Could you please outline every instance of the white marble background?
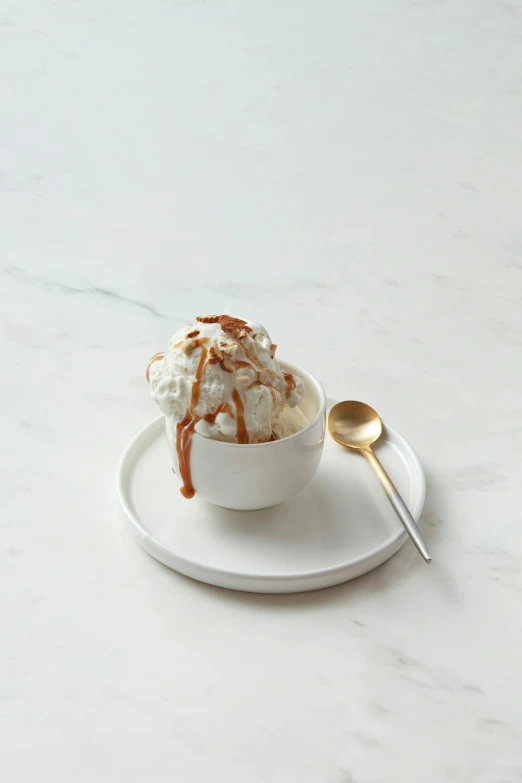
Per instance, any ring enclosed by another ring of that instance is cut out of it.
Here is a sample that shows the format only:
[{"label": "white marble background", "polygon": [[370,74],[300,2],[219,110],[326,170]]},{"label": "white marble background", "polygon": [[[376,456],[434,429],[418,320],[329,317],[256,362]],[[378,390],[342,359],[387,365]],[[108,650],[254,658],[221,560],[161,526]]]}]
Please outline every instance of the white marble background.
[{"label": "white marble background", "polygon": [[[65,783],[166,781],[236,783],[516,783],[522,780],[522,583],[521,579],[522,319],[522,5],[521,1],[241,0],[4,0],[0,5],[1,518],[0,523],[0,775],[2,780]],[[355,582],[314,594],[275,597],[237,594],[197,584],[160,566],[125,535],[114,488],[117,457],[134,433],[155,414],[143,379],[144,366],[173,330],[199,313],[224,309],[265,322],[287,356],[317,372],[331,394],[366,399],[416,445],[430,482],[422,526],[435,560],[426,568],[409,544],[385,566]]]}]

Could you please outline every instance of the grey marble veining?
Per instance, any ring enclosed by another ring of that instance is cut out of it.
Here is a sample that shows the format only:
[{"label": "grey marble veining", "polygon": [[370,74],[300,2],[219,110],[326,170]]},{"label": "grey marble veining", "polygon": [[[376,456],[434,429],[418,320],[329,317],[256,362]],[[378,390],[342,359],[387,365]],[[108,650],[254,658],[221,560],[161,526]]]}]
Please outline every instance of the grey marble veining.
[{"label": "grey marble veining", "polygon": [[[3,719],[0,768],[6,781],[222,781],[228,783],[518,783],[522,778],[522,579],[520,454],[522,450],[522,155],[520,141],[522,122],[521,3],[377,2],[167,2],[31,2],[5,4],[0,12],[0,335],[1,346],[0,713]],[[426,470],[429,491],[421,525],[435,560],[428,569],[408,544],[384,566],[352,583],[312,594],[273,596],[235,594],[189,581],[154,562],[125,535],[115,492],[115,464],[128,441],[155,413],[144,379],[145,365],[180,325],[201,312],[228,311],[264,322],[284,355],[317,373],[330,395],[366,399],[415,445]]]}]

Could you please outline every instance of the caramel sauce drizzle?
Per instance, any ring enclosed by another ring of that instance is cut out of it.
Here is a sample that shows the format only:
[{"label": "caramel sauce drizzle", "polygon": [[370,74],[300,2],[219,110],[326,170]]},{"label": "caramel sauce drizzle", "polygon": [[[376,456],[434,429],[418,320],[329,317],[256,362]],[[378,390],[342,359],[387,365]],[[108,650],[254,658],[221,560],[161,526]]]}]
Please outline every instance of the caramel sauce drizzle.
[{"label": "caramel sauce drizzle", "polygon": [[191,401],[182,421],[176,425],[176,448],[178,459],[180,477],[182,482],[181,493],[185,498],[190,499],[194,497],[195,491],[192,481],[190,462],[190,456],[193,432],[197,423],[200,419],[195,410],[199,402],[202,376],[207,362],[208,350],[204,344],[208,342],[208,338],[201,338],[195,341],[194,348],[201,348],[201,353],[192,390]]},{"label": "caramel sauce drizzle", "polygon": [[152,358],[149,363],[146,370],[146,374],[145,372],[147,382],[150,383],[150,368],[152,364],[156,361],[163,359],[166,354],[164,353],[156,353]]},{"label": "caramel sauce drizzle", "polygon": [[286,386],[286,398],[288,399],[291,393],[296,387],[296,382],[293,375],[284,371],[283,370],[283,375],[285,380]]},{"label": "caramel sauce drizzle", "polygon": [[234,388],[232,392],[232,397],[236,407],[237,427],[237,440],[239,444],[248,444],[249,440],[248,431],[245,424],[244,413],[244,404],[239,392]]},{"label": "caramel sauce drizzle", "polygon": [[181,494],[187,499],[193,498],[195,494],[195,490],[193,486],[190,467],[190,456],[192,441],[192,435],[198,420],[197,418],[193,418],[190,409],[188,409],[182,421],[176,425],[176,445],[178,460],[180,477],[182,482],[182,486],[180,490]]},{"label": "caramel sauce drizzle", "polygon": [[208,342],[208,338],[200,338],[195,341],[194,348],[201,348],[201,353],[196,374],[194,383],[192,387],[192,393],[191,397],[190,410],[193,416],[196,417],[195,409],[199,402],[202,376],[207,362],[208,350],[204,345],[204,343]]},{"label": "caramel sauce drizzle", "polygon": [[229,403],[223,402],[218,407],[213,413],[207,414],[202,418],[210,424],[214,424],[218,415],[221,413],[227,413],[230,417],[235,419],[235,415],[231,406]]}]

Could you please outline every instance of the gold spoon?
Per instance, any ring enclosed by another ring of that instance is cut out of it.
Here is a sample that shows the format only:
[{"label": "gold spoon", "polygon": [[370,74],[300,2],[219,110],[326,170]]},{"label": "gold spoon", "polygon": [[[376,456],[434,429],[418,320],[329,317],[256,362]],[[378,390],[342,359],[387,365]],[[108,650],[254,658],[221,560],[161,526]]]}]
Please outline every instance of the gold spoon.
[{"label": "gold spoon", "polygon": [[394,509],[419,552],[427,563],[431,562],[432,558],[415,522],[399,493],[378,459],[373,452],[371,447],[382,434],[382,422],[376,411],[369,406],[361,402],[351,401],[345,401],[337,404],[331,409],[328,420],[329,431],[334,439],[340,444],[348,448],[358,451],[364,455],[374,470]]}]

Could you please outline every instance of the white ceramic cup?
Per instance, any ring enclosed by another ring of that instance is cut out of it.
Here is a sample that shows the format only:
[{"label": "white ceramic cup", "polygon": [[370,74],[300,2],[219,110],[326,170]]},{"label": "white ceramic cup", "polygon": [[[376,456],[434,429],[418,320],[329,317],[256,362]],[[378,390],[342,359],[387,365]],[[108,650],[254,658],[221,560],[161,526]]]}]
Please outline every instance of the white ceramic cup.
[{"label": "white ceramic cup", "polygon": [[[273,442],[243,445],[224,442],[202,436],[197,433],[193,434],[190,458],[192,481],[197,495],[216,505],[235,510],[255,510],[280,504],[302,490],[315,475],[322,455],[326,418],[326,397],[324,389],[316,378],[305,369],[286,362],[280,362],[283,369],[300,377],[304,383],[305,395],[300,406],[309,421],[308,425],[295,434]],[[179,476],[175,437],[176,429],[172,421],[166,418],[167,440],[176,476]]]}]

